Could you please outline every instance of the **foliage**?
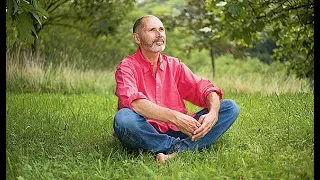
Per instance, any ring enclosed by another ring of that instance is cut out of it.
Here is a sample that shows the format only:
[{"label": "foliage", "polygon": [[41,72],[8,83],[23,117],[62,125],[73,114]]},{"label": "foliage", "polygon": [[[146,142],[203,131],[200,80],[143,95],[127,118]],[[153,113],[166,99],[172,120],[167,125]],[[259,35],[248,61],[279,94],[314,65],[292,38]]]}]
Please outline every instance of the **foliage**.
[{"label": "foliage", "polygon": [[[314,43],[313,32],[314,24],[314,3],[310,0],[304,0],[292,1],[288,0],[274,1],[267,1],[263,0],[255,1],[246,0],[232,1],[233,0],[221,1],[214,0],[206,1],[205,0],[195,1],[189,0],[187,5],[183,11],[178,15],[172,15],[172,27],[179,26],[186,27],[186,32],[197,36],[190,49],[208,49],[212,57],[220,53],[233,53],[235,57],[242,57],[248,55],[246,52],[247,48],[252,48],[258,42],[268,39],[272,40],[277,43],[272,56],[278,60],[285,60],[290,61],[290,65],[289,69],[293,70],[299,78],[307,78],[313,82]],[[214,62],[212,58],[212,64],[214,69]]]},{"label": "foliage", "polygon": [[[161,180],[172,179],[306,179],[314,179],[314,95],[304,93],[272,95],[250,94],[226,94],[226,98],[232,98],[238,103],[241,109],[239,117],[226,133],[221,136],[213,146],[202,152],[186,152],[180,153],[164,165],[156,163],[152,153],[131,153],[121,146],[119,141],[112,136],[113,128],[113,117],[116,111],[116,97],[110,93],[102,95],[87,94],[69,95],[41,93],[6,93],[6,179],[157,179]],[[194,113],[195,107],[188,104],[189,111]]]},{"label": "foliage", "polygon": [[224,21],[226,25],[223,30],[231,34],[238,44],[246,46],[252,46],[253,43],[265,36],[269,37],[276,42],[277,47],[274,51],[274,57],[279,60],[284,57],[290,62],[290,68],[296,73],[299,78],[307,78],[312,82],[314,78],[314,65],[313,67],[314,58],[314,2],[309,0],[304,0],[292,1],[288,0],[274,1],[265,1],[261,0],[257,1],[243,0],[241,1],[227,1],[218,3],[214,1],[206,1],[206,7],[209,13],[216,13],[220,11],[224,16]]},{"label": "foliage", "polygon": [[272,57],[273,53],[273,51],[276,47],[276,43],[273,41],[269,39],[267,39],[263,41],[258,43],[249,50],[250,56],[255,57],[256,57],[266,64],[270,64],[275,61]]},{"label": "foliage", "polygon": [[[75,1],[65,0],[41,0],[38,2],[49,15],[46,19],[43,19],[41,26],[35,23],[33,28],[35,33],[39,34],[39,38],[35,39],[33,50],[37,52],[43,51],[45,49],[48,51],[54,51],[60,48],[60,46],[52,47],[51,42],[43,42],[43,39],[49,38],[56,39],[54,38],[61,39],[70,36],[69,40],[73,38],[79,40],[86,41],[86,37],[89,37],[91,44],[100,37],[118,34],[120,26],[119,25],[124,17],[132,6],[135,0],[125,1],[103,1],[97,0],[93,1],[73,0]],[[75,47],[77,42],[69,41],[68,44],[72,43]],[[67,53],[63,51],[59,51],[59,53]],[[55,37],[51,37],[52,33],[53,33]],[[105,40],[104,45],[108,44]],[[47,48],[48,43],[51,47]],[[78,45],[77,49],[81,49]],[[78,35],[75,38],[74,34]],[[51,34],[48,34],[49,30]],[[90,44],[85,45],[90,46]]]},{"label": "foliage", "polygon": [[60,2],[52,1],[47,1],[45,6],[51,14],[51,18],[44,22],[45,27],[41,33],[43,45],[40,50],[45,53],[45,55],[49,62],[58,65],[65,60],[65,56],[68,56],[68,64],[74,64],[78,68],[84,70],[91,68],[92,69],[111,69],[133,48],[130,48],[130,42],[128,37],[130,30],[125,23],[125,18],[133,5],[134,0],[126,1],[75,1],[69,2],[60,0]]},{"label": "foliage", "polygon": [[[112,0],[108,1],[96,0],[91,1],[81,0],[75,0],[71,1],[67,0],[42,0],[43,6],[51,16],[44,22],[43,21],[43,26],[53,25],[69,27],[78,29],[82,31],[87,31],[91,33],[95,36],[112,34],[117,31],[118,24],[126,14],[128,9],[133,5],[133,0],[128,1],[120,0]],[[36,29],[39,31],[42,29]]]},{"label": "foliage", "polygon": [[[43,21],[49,17],[48,13],[45,10],[39,2],[38,0],[6,0],[6,16],[7,28],[7,32],[12,32],[8,34],[10,35],[14,34],[16,30],[18,32],[18,36],[15,36],[29,43],[33,44],[36,37],[37,39],[38,37],[38,30],[35,29],[35,25],[37,25],[39,29],[43,26]],[[12,38],[11,40],[11,44],[13,44],[16,39],[17,38]],[[17,28],[15,29],[11,28],[13,27]]]},{"label": "foliage", "polygon": [[211,63],[213,78],[215,75],[215,58],[220,55],[228,53],[233,53],[237,57],[241,57],[246,55],[243,47],[235,47],[235,42],[231,41],[228,34],[224,31],[223,18],[223,14],[215,13],[208,13],[205,1],[193,1],[189,0],[191,1],[187,1],[187,5],[181,10],[179,14],[174,14],[170,16],[172,17],[167,19],[171,19],[168,24],[173,28],[180,27],[184,27],[180,30],[187,34],[192,35],[192,42],[185,47],[185,51],[190,53],[194,50],[198,50],[207,49],[211,58]]}]

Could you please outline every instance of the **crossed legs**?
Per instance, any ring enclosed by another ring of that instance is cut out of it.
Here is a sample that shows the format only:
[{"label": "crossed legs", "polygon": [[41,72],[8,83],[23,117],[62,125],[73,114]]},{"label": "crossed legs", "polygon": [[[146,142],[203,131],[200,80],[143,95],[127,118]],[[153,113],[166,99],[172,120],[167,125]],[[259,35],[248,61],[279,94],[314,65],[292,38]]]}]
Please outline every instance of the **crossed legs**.
[{"label": "crossed legs", "polygon": [[[148,123],[144,117],[127,108],[122,109],[117,112],[114,118],[114,130],[117,137],[123,145],[132,150],[140,150],[149,151],[157,153],[157,160],[164,163],[168,159],[174,156],[176,152],[188,150],[195,151],[197,148],[199,151],[212,145],[234,122],[238,116],[239,112],[239,106],[232,100],[222,100],[221,102],[219,114],[217,123],[212,128],[207,135],[197,141],[191,141],[191,138],[180,132],[170,131],[163,133],[158,132],[152,125]],[[208,113],[207,109],[204,109],[196,113],[195,119],[198,120],[201,115]]]}]

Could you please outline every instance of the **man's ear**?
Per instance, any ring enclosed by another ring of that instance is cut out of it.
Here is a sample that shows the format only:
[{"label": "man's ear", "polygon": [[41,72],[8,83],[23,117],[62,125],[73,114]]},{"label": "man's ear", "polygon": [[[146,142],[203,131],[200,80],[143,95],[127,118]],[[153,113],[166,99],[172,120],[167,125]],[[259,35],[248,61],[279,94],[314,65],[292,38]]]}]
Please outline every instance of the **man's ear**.
[{"label": "man's ear", "polygon": [[138,33],[133,33],[133,38],[136,43],[136,44],[140,44],[140,40],[139,35]]}]

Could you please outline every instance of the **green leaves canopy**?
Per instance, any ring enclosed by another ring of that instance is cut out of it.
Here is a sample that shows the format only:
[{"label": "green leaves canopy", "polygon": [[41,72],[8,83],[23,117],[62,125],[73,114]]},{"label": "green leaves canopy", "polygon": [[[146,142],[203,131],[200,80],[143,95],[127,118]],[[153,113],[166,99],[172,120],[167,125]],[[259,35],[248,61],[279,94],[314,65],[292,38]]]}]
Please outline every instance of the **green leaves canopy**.
[{"label": "green leaves canopy", "polygon": [[[260,0],[254,1],[244,0],[242,1],[227,1],[223,12],[226,16],[225,21],[229,22],[233,27],[227,26],[226,30],[232,33],[239,44],[247,45],[249,46],[259,39],[264,38],[263,35],[264,35],[276,41],[277,47],[274,51],[273,57],[276,59],[284,58],[291,63],[290,69],[294,71],[299,78],[307,78],[313,81],[314,77],[314,6],[314,2],[310,0],[288,0],[270,1]],[[209,11],[215,8],[212,0],[211,3],[206,4]]]},{"label": "green leaves canopy", "polygon": [[277,1],[265,0],[237,0],[239,1],[231,0],[222,1],[212,0],[207,1],[203,0],[195,1],[189,0],[187,6],[178,18],[178,22],[179,26],[184,26],[189,33],[197,35],[198,39],[194,43],[194,47],[199,48],[204,48],[209,49],[213,47],[217,49],[215,53],[221,53],[225,52],[223,46],[230,50],[236,45],[238,47],[251,47],[256,43],[265,39],[271,39],[275,41],[277,45],[273,57],[276,59],[284,58],[291,63],[290,69],[294,71],[299,78],[307,78],[312,82],[314,77],[314,69],[313,65],[314,61],[314,4],[313,0],[281,0]]}]

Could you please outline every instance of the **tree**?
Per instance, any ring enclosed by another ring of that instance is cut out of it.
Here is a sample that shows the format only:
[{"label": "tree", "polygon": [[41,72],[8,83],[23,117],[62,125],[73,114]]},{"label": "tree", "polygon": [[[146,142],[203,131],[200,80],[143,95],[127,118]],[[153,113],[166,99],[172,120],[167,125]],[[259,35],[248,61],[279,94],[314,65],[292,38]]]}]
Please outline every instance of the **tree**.
[{"label": "tree", "polygon": [[289,68],[300,78],[307,78],[313,85],[314,73],[314,2],[311,0],[280,0],[276,1],[270,0],[258,0],[254,1],[248,0],[234,1],[228,0],[228,1],[217,3],[214,1],[206,1],[206,8],[209,13],[216,13],[217,6],[224,4],[223,8],[220,9],[225,17],[224,21],[229,23],[223,30],[232,33],[234,40],[236,40],[237,44],[250,47],[265,34],[271,39],[275,41],[277,46],[274,50],[273,57],[278,60],[285,57],[287,61],[289,61],[291,65]]},{"label": "tree", "polygon": [[231,35],[228,31],[224,31],[224,27],[226,26],[226,22],[224,20],[224,14],[218,13],[220,12],[220,8],[215,9],[215,12],[209,12],[206,7],[206,0],[201,0],[197,1],[189,0],[186,6],[180,13],[175,16],[171,18],[167,17],[168,23],[172,28],[183,27],[184,32],[193,36],[193,42],[186,47],[185,49],[189,52],[196,49],[200,50],[205,49],[209,51],[211,59],[212,71],[213,79],[215,76],[215,57],[219,55],[227,53],[233,53],[236,57],[240,57],[245,55],[244,51],[238,51],[244,47],[239,46],[235,48],[235,42],[230,40],[232,33]]},{"label": "tree", "polygon": [[[39,44],[40,42],[37,36],[44,29],[48,26],[58,26],[77,29],[80,31],[85,31],[90,33],[94,36],[106,35],[110,34],[115,33],[119,23],[126,14],[128,10],[133,6],[134,0],[111,0],[107,1],[103,0],[92,0],[90,1],[84,0],[31,0],[27,1],[9,0],[8,7],[12,7],[11,3],[12,1],[15,6],[15,2],[20,2],[20,6],[16,8],[21,8],[27,6],[24,4],[31,4],[36,7],[43,7],[41,12],[47,12],[46,16],[42,19],[41,23],[35,23],[35,21],[29,18],[28,21],[19,21],[17,26],[27,22],[26,27],[31,28],[34,38],[28,35],[29,41],[34,40],[33,45],[33,50],[38,53],[39,49]],[[30,10],[31,14],[33,11]],[[34,18],[37,20],[39,18]]]},{"label": "tree", "polygon": [[276,43],[273,41],[269,39],[266,39],[261,42],[258,42],[258,43],[254,45],[254,47],[249,50],[250,56],[255,57],[256,57],[261,61],[264,63],[269,64],[270,64],[275,61],[272,59],[273,51],[276,47]]},{"label": "tree", "polygon": [[[187,27],[188,32],[197,36],[192,48],[207,48],[211,53],[213,70],[214,72],[214,60],[212,55],[222,53],[226,50],[233,52],[239,52],[233,50],[243,50],[246,48],[251,48],[256,43],[266,38],[276,42],[276,47],[273,51],[273,57],[277,60],[285,60],[289,61],[291,65],[289,69],[296,73],[297,77],[302,78],[308,78],[312,85],[314,77],[314,69],[313,65],[314,61],[314,0],[258,0],[254,1],[250,0],[224,0],[226,1],[211,0],[207,1],[203,0],[195,1],[189,0],[186,8],[180,15],[172,18],[178,18],[179,20],[172,23],[175,26]],[[240,52],[241,55],[246,55]]]}]

